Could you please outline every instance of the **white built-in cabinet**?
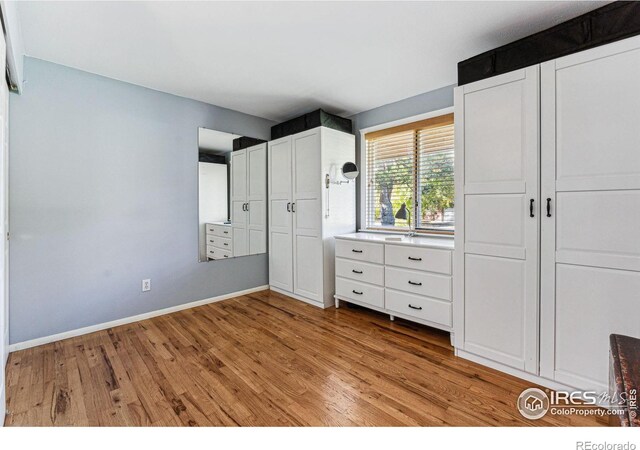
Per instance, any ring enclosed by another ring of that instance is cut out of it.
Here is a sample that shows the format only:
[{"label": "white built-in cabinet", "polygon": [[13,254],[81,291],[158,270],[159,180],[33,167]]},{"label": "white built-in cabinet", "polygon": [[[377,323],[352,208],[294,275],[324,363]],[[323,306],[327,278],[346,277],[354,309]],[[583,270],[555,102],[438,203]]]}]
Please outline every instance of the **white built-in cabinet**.
[{"label": "white built-in cabinet", "polygon": [[611,332],[640,337],[640,132],[640,38],[632,38],[456,88],[456,239],[454,265],[454,323],[456,354],[553,386],[562,386],[606,392],[608,381],[608,345]]},{"label": "white built-in cabinet", "polygon": [[355,160],[355,136],[324,127],[320,127],[269,142],[268,172],[269,212],[269,267],[271,288],[324,308],[334,303],[334,247],[333,236],[355,231],[355,183],[327,184],[326,177],[335,180],[343,163]]},{"label": "white built-in cabinet", "polygon": [[640,338],[640,38],[633,38],[541,64],[542,198],[550,203],[550,217],[542,216],[541,277],[542,282],[540,375],[567,385],[605,390],[608,378],[609,334],[616,333]]},{"label": "white built-in cabinet", "polygon": [[232,152],[230,167],[231,175],[231,193],[230,197],[231,225],[233,229],[232,244],[234,257],[266,253],[267,237],[267,183],[266,179],[267,169],[267,143]]}]

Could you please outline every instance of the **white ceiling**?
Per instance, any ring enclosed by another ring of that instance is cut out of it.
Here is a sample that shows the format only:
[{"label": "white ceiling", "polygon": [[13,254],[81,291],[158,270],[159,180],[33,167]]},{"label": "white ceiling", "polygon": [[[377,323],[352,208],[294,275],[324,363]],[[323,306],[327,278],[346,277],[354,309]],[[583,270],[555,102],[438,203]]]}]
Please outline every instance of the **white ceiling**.
[{"label": "white ceiling", "polygon": [[233,140],[242,136],[234,134],[200,127],[198,130],[198,146],[200,150],[211,151],[218,153],[225,153],[233,151]]},{"label": "white ceiling", "polygon": [[298,2],[22,2],[18,6],[27,55],[140,85],[275,120],[283,120],[320,107],[346,116],[455,83],[457,62],[596,8],[608,2]]}]

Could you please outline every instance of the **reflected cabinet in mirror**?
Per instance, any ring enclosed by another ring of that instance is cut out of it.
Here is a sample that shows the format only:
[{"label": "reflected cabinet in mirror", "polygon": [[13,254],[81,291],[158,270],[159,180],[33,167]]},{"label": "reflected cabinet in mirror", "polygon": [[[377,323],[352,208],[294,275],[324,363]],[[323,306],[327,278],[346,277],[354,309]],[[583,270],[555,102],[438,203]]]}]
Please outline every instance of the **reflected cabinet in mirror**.
[{"label": "reflected cabinet in mirror", "polygon": [[267,245],[267,144],[256,139],[204,128],[198,129],[199,218],[199,260],[203,262],[266,253]]}]

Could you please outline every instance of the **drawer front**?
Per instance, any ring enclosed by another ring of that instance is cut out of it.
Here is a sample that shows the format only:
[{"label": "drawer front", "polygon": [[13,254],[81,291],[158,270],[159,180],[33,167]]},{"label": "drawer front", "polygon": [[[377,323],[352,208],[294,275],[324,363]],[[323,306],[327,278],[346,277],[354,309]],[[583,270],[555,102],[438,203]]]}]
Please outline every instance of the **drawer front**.
[{"label": "drawer front", "polygon": [[381,286],[384,286],[384,266],[357,261],[339,258],[336,258],[335,263],[336,276],[373,284]]},{"label": "drawer front", "polygon": [[446,275],[440,275],[426,272],[390,267],[386,267],[385,270],[386,287],[444,300],[451,301],[452,289],[451,277]]},{"label": "drawer front", "polygon": [[391,245],[385,245],[385,260],[387,265],[402,267],[451,275],[451,252],[447,250],[442,250],[418,247]]},{"label": "drawer front", "polygon": [[351,299],[382,308],[384,305],[384,288],[338,277],[336,279],[336,295],[347,299]]},{"label": "drawer front", "polygon": [[232,238],[232,230],[231,226],[216,225],[212,224],[206,224],[206,234],[211,234],[216,236]]},{"label": "drawer front", "polygon": [[387,310],[414,317],[416,318],[450,327],[452,323],[452,304],[448,302],[393,290],[385,289],[385,307]]},{"label": "drawer front", "polygon": [[336,244],[335,253],[337,257],[345,258],[373,263],[382,264],[384,263],[384,248],[383,244],[354,241],[350,240],[336,239]]},{"label": "drawer front", "polygon": [[226,238],[218,236],[212,235],[207,235],[206,240],[207,246],[212,246],[223,250],[227,250],[232,251],[232,242],[231,238]]},{"label": "drawer front", "polygon": [[212,259],[221,259],[230,258],[231,256],[231,251],[225,250],[223,250],[219,248],[211,246],[207,246],[207,256]]}]

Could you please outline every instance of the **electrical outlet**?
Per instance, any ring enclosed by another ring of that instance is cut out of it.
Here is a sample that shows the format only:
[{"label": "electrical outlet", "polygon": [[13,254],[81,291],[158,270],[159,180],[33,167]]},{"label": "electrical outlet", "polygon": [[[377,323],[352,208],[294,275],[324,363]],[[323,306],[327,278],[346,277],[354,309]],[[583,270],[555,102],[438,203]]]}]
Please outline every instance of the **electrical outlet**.
[{"label": "electrical outlet", "polygon": [[151,279],[146,279],[142,280],[142,292],[150,291],[151,289]]}]

